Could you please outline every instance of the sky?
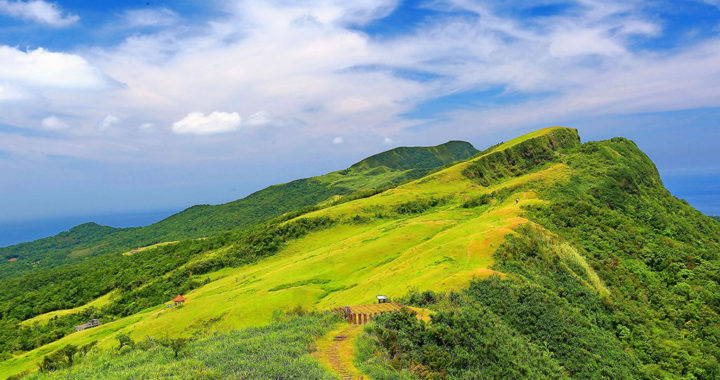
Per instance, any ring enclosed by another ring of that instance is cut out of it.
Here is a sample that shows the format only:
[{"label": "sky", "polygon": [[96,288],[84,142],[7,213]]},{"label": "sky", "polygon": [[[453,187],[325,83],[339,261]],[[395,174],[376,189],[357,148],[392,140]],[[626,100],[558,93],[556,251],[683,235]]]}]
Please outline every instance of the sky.
[{"label": "sky", "polygon": [[584,141],[621,136],[633,139],[655,162],[668,189],[708,215],[720,213],[720,0],[628,0],[506,1],[462,0],[406,1],[390,0],[262,1],[186,0],[160,1],[0,0],[0,222],[119,212],[178,210],[194,204],[214,204],[234,200],[269,185],[342,169],[366,156],[398,146],[435,145],[450,140],[467,140],[480,149],[533,130],[556,125],[577,128]]}]

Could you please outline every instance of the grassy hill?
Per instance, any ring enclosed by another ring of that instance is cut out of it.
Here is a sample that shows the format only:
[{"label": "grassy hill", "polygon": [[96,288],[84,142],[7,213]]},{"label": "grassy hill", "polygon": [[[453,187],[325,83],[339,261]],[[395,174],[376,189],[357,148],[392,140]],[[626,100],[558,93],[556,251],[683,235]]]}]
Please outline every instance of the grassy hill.
[{"label": "grassy hill", "polygon": [[115,228],[89,223],[83,224],[52,237],[0,249],[0,279],[20,275],[37,269],[50,268],[95,255],[132,249],[161,242],[203,237],[216,233],[263,222],[287,212],[316,204],[334,197],[346,196],[358,192],[372,192],[415,179],[447,164],[470,157],[478,152],[470,143],[458,141],[452,141],[433,147],[400,147],[371,157],[357,163],[348,169],[268,187],[239,200],[219,205],[196,205],[149,226],[136,228]]},{"label": "grassy hill", "polygon": [[[276,314],[276,310],[309,309],[323,311],[334,307],[372,302],[376,294],[385,294],[406,304],[433,310],[430,321],[419,320],[407,312],[383,316],[358,336],[355,366],[373,378],[433,377],[544,378],[715,378],[720,377],[720,286],[720,226],[665,190],[653,163],[631,142],[621,138],[582,144],[576,130],[550,127],[506,142],[464,161],[378,193],[371,192],[280,216],[261,226],[155,247],[131,255],[113,254],[102,257],[104,265],[51,269],[46,283],[38,283],[25,299],[39,305],[51,294],[61,300],[82,289],[105,323],[99,327],[54,339],[36,349],[18,350],[0,364],[0,377],[36,368],[43,358],[70,345],[98,344],[89,358],[52,375],[59,378],[110,377],[109,368],[122,369],[127,376],[171,373],[188,379],[200,373],[221,377],[229,374],[217,347],[244,343],[250,333],[269,343],[291,327]],[[172,360],[167,349],[151,345],[114,352],[120,333],[137,341],[198,335],[182,359]],[[316,315],[307,320],[325,327],[296,332],[295,341],[308,348],[308,335],[318,337],[338,324]],[[17,300],[0,298],[0,311],[6,319],[19,313]],[[303,378],[318,368],[311,366],[285,372],[283,376]],[[184,307],[164,307],[178,291],[188,297]],[[279,361],[256,375],[269,376],[284,365]],[[256,351],[271,354],[275,347],[254,345]],[[297,352],[288,355],[304,362],[311,356]],[[25,341],[6,329],[7,341]],[[250,370],[247,364],[237,363],[237,370]],[[373,170],[370,158],[362,170]],[[7,289],[23,287],[19,281]]]}]

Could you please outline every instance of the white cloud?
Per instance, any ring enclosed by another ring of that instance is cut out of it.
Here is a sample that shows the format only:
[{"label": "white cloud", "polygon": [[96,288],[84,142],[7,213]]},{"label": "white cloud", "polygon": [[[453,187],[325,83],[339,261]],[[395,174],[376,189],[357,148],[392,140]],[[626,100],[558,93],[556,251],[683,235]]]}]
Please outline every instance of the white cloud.
[{"label": "white cloud", "polygon": [[393,142],[393,140],[391,138],[387,137],[386,136],[383,140],[383,144],[388,145],[392,144]]},{"label": "white cloud", "polygon": [[215,111],[207,115],[199,112],[194,112],[190,113],[182,119],[173,123],[172,128],[173,132],[180,134],[191,134],[202,135],[224,133],[235,131],[240,128],[242,120],[240,115],[234,111],[233,113]]},{"label": "white cloud", "polygon": [[146,122],[148,123],[144,123],[139,126],[139,129],[146,131],[147,131],[151,130],[155,128],[155,124],[154,123]]},{"label": "white cloud", "polygon": [[53,115],[43,119],[41,122],[41,126],[46,129],[53,130],[59,130],[68,128],[68,124],[60,119]]},{"label": "white cloud", "polygon": [[112,115],[106,115],[108,116],[104,117],[98,125],[98,129],[102,131],[106,130],[118,124],[119,124],[120,120],[121,119],[116,116]]},{"label": "white cloud", "polygon": [[344,141],[343,137],[338,136],[338,137],[333,138],[332,143],[333,144],[342,144]]},{"label": "white cloud", "polygon": [[609,36],[602,30],[585,29],[587,30],[574,30],[570,33],[563,31],[558,31],[550,44],[549,51],[551,55],[558,57],[570,57],[580,55],[591,55],[595,54],[599,55],[610,56],[622,54],[625,50],[620,43]]},{"label": "white cloud", "polygon": [[4,85],[0,84],[0,102],[7,101],[14,101],[26,99],[31,96],[25,91],[15,86],[6,84]]},{"label": "white cloud", "polygon": [[249,116],[244,123],[245,125],[252,126],[264,126],[270,124],[274,121],[272,116],[270,113],[263,111],[259,111]]},{"label": "white cloud", "polygon": [[179,16],[171,10],[166,8],[159,8],[155,9],[138,9],[128,10],[124,12],[123,17],[125,25],[132,28],[139,27],[157,27],[173,25],[179,21]]},{"label": "white cloud", "polygon": [[0,12],[12,17],[32,21],[49,25],[55,27],[64,27],[74,24],[79,20],[79,16],[72,14],[65,14],[56,3],[50,3],[42,0],[20,1],[0,0]]},{"label": "white cloud", "polygon": [[0,46],[0,83],[13,83],[20,87],[60,89],[95,89],[105,87],[109,82],[100,70],[88,63],[85,59],[78,55],[48,51],[42,48],[26,51],[21,51],[16,48],[7,46]]}]

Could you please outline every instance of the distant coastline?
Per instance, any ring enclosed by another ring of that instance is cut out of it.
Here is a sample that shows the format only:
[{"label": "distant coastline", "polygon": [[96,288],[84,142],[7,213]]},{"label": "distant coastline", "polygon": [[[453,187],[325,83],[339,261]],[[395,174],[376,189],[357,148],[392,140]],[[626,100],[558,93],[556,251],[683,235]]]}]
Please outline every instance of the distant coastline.
[{"label": "distant coastline", "polygon": [[56,217],[32,220],[12,221],[6,221],[0,222],[0,247],[4,247],[16,244],[35,240],[55,235],[82,223],[93,222],[100,224],[119,228],[144,226],[153,224],[181,210],[163,210],[161,211],[150,211],[127,213],[118,213],[78,216]]}]

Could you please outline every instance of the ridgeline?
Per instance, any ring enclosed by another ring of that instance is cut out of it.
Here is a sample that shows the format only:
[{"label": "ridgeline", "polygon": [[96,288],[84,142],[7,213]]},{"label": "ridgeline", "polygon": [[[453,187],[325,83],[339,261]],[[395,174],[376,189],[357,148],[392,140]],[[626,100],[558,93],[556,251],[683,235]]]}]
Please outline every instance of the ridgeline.
[{"label": "ridgeline", "polygon": [[331,198],[379,191],[423,176],[445,165],[470,157],[478,152],[470,143],[458,141],[451,141],[434,147],[400,147],[372,156],[353,165],[348,169],[268,187],[239,200],[219,205],[196,205],[149,226],[133,228],[115,228],[99,225],[92,222],[80,225],[58,235],[26,243],[0,248],[0,279],[21,275],[39,269],[48,269],[56,266],[71,263],[92,256],[121,252],[162,242],[205,237],[212,234],[264,222],[288,212],[311,206]]}]

